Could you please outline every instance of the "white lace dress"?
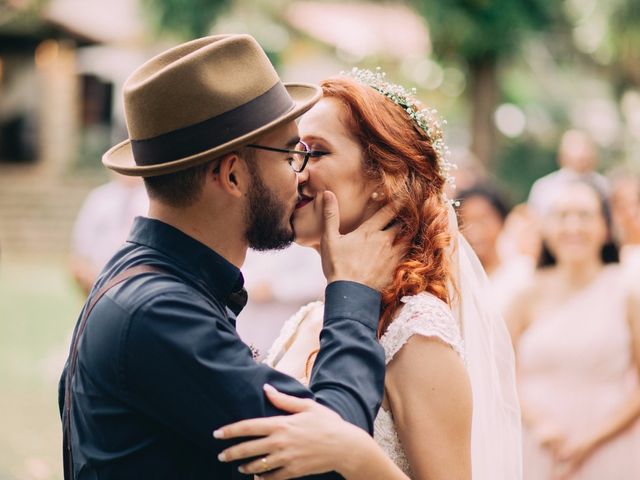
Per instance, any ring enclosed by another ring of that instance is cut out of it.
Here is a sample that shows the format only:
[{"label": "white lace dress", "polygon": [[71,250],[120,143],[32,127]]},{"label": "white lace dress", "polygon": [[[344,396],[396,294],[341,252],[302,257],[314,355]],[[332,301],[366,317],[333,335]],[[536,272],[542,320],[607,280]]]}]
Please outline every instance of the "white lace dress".
[{"label": "white lace dress", "polygon": [[[450,346],[461,358],[465,361],[464,345],[460,328],[448,305],[433,295],[424,292],[419,294],[402,298],[403,307],[380,340],[385,352],[385,363],[388,364],[413,335],[436,338]],[[412,478],[411,468],[395,427],[392,413],[381,408],[375,420],[374,429],[374,438],[384,451],[405,474]],[[283,327],[280,335],[267,355],[265,362],[273,366],[283,354],[283,349],[295,335],[307,316],[317,314],[324,305],[320,302],[315,302],[304,307],[287,321]]]}]

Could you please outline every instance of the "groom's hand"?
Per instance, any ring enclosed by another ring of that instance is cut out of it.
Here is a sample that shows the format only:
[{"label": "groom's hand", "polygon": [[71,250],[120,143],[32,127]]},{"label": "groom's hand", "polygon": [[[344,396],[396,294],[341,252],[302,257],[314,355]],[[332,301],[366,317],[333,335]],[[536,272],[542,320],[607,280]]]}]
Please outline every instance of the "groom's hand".
[{"label": "groom's hand", "polygon": [[397,214],[392,204],[386,205],[351,233],[344,235],[339,234],[340,215],[337,199],[333,193],[326,190],[323,194],[323,204],[324,226],[321,242],[321,253],[323,270],[328,282],[343,280],[358,282],[377,290],[381,290],[391,283],[396,267],[406,252],[406,245],[394,243],[399,230],[399,225],[386,228]]}]

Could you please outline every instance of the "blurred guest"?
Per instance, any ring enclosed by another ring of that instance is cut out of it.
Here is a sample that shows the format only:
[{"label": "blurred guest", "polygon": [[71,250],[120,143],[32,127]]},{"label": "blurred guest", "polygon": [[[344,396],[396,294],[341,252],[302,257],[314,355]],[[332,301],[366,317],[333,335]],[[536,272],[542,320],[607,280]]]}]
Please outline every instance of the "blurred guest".
[{"label": "blurred guest", "polygon": [[640,302],[637,285],[632,288],[626,280],[618,263],[618,250],[611,240],[611,220],[607,203],[595,186],[583,182],[574,182],[564,186],[553,197],[543,225],[544,246],[540,264],[530,287],[513,300],[507,319],[516,352],[519,390],[524,424],[524,478],[535,480],[563,479],[580,480],[637,480],[640,476]]},{"label": "blurred guest", "polygon": [[459,192],[467,189],[479,183],[485,182],[487,178],[487,172],[485,167],[480,161],[474,153],[467,149],[459,148],[453,148],[451,154],[456,167],[450,171],[453,178],[453,182],[447,184],[445,192],[449,198],[456,198]]},{"label": "blurred guest", "polygon": [[459,211],[464,234],[478,256],[489,278],[495,300],[503,311],[514,294],[526,286],[530,279],[535,267],[535,261],[532,257],[516,252],[505,258],[499,251],[499,241],[504,230],[505,222],[509,213],[509,209],[502,195],[494,188],[486,184],[480,184],[460,192],[458,199],[461,203]]},{"label": "blurred guest", "polygon": [[322,299],[326,285],[326,280],[317,254],[313,249],[293,244],[285,250],[262,252],[249,249],[242,270],[245,281],[245,287],[249,295],[247,303],[237,321],[237,329],[242,339],[257,351],[258,356],[265,354],[277,336],[285,320],[291,317],[302,306],[312,301]]},{"label": "blurred guest", "polygon": [[97,276],[106,263],[126,240],[134,218],[140,215],[146,215],[148,208],[148,200],[143,183],[140,178],[115,174],[112,181],[91,191],[84,202],[76,219],[73,231],[71,251],[71,270],[74,278],[85,294],[88,294]]},{"label": "blurred guest", "polygon": [[611,200],[614,226],[616,236],[621,246],[621,262],[630,278],[640,279],[640,176],[629,170],[622,169],[612,173],[610,177],[611,185]]},{"label": "blurred guest", "polygon": [[597,164],[597,149],[592,139],[585,132],[578,130],[569,130],[562,137],[558,152],[558,161],[560,169],[541,178],[534,183],[531,189],[528,201],[529,205],[537,215],[545,215],[549,207],[549,200],[555,192],[562,188],[569,182],[577,180],[590,181],[603,195],[607,196],[609,189],[606,177],[596,172]]},{"label": "blurred guest", "polygon": [[530,258],[534,265],[537,261],[539,257],[541,249],[540,226],[538,217],[534,214],[526,203],[522,203],[513,207],[507,216],[501,236],[499,240],[498,251],[503,258],[522,255]]}]

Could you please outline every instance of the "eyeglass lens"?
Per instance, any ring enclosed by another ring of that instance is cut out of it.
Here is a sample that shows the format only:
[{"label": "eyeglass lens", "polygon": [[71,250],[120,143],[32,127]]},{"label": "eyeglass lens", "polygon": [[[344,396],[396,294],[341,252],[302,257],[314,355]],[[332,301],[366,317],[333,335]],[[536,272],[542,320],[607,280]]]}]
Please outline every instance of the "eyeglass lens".
[{"label": "eyeglass lens", "polygon": [[296,172],[300,172],[303,168],[305,164],[306,157],[308,156],[309,148],[306,143],[301,141],[296,145],[295,150],[302,152],[307,152],[305,153],[293,153],[293,162],[292,167]]}]

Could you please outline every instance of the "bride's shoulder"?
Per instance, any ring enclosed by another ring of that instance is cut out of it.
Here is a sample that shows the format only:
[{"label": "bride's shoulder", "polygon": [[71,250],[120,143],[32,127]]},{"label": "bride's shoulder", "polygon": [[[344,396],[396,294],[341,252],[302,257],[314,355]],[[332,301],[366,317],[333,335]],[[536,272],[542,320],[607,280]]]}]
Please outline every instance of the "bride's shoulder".
[{"label": "bride's shoulder", "polygon": [[396,323],[400,329],[402,324],[406,327],[418,329],[428,326],[435,327],[437,326],[444,327],[460,332],[460,329],[454,316],[450,306],[442,300],[429,292],[422,292],[415,295],[407,296],[401,298],[402,305],[392,324]]},{"label": "bride's shoulder", "polygon": [[309,303],[301,307],[289,320],[292,321],[296,321],[300,322],[306,318],[313,316],[322,315],[324,311],[324,301],[320,300],[316,300]]},{"label": "bride's shoulder", "polygon": [[303,306],[284,323],[280,333],[280,337],[288,338],[295,334],[296,332],[303,323],[308,324],[313,324],[322,323],[324,310],[324,302],[319,300],[308,303]]},{"label": "bride's shoulder", "polygon": [[415,335],[434,338],[450,346],[464,360],[464,348],[461,329],[449,305],[437,297],[427,292],[422,292],[411,296],[406,296],[401,299],[402,305],[394,319],[381,339],[381,343],[384,348],[387,363],[392,360],[399,350]]},{"label": "bride's shoulder", "polygon": [[317,326],[321,328],[323,320],[324,306],[324,302],[319,300],[311,302],[303,306],[287,320],[283,324],[278,336],[272,345],[264,359],[264,363],[273,366],[277,357],[280,355],[281,351],[286,350],[290,342],[300,329],[302,324],[311,329]]}]

